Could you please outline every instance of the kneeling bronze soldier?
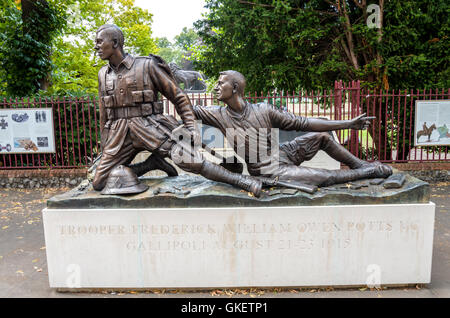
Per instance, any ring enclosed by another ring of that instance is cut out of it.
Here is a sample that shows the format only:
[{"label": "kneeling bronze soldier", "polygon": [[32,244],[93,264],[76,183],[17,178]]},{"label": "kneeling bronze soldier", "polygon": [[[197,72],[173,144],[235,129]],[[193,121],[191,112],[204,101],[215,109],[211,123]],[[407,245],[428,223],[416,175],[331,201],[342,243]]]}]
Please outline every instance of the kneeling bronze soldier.
[{"label": "kneeling bronze soldier", "polygon": [[[253,193],[258,197],[261,191],[261,181],[251,177],[233,173],[220,166],[204,160],[201,154],[192,147],[187,147],[191,142],[180,142],[170,133],[181,126],[173,116],[163,114],[162,104],[158,102],[158,93],[161,93],[173,103],[184,124],[184,128],[189,134],[194,144],[200,144],[200,138],[195,123],[195,116],[189,98],[177,85],[168,66],[160,57],[152,55],[148,57],[134,57],[124,52],[123,47],[124,39],[121,31],[116,25],[104,25],[97,30],[95,49],[101,59],[108,60],[109,64],[101,68],[99,72],[100,118],[102,155],[93,180],[93,186],[95,190],[100,191],[105,187],[106,181],[112,169],[121,165],[129,165],[139,151],[148,150],[153,154],[149,159],[153,164],[153,168],[161,169],[173,175],[177,173],[161,158],[170,157],[178,167],[186,171],[202,175],[209,179],[234,185]],[[138,175],[143,174],[148,168],[144,169],[141,165],[132,167]]]}]

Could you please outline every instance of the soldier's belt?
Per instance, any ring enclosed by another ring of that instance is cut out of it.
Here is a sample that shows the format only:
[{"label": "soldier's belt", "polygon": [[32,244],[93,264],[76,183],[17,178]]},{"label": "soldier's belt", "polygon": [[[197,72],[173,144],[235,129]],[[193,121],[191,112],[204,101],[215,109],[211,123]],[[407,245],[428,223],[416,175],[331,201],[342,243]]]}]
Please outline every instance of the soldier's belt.
[{"label": "soldier's belt", "polygon": [[133,106],[125,107],[111,108],[112,116],[115,119],[125,119],[129,118],[147,116],[152,114],[153,110],[151,105],[147,105],[149,106]]},{"label": "soldier's belt", "polygon": [[135,117],[139,117],[148,116],[154,114],[158,114],[162,113],[162,108],[158,102],[154,104],[138,105],[134,106],[116,107],[106,108],[107,114],[108,119],[114,119],[112,120],[121,119],[126,119]]}]

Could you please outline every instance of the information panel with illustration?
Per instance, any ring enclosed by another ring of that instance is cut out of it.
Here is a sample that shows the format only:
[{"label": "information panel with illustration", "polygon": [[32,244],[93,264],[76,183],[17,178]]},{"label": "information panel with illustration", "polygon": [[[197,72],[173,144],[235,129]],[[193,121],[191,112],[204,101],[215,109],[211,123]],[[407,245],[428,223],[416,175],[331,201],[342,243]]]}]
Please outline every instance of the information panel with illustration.
[{"label": "information panel with illustration", "polygon": [[421,146],[450,145],[450,100],[435,100],[433,101],[416,101],[415,120],[415,146]]},{"label": "information panel with illustration", "polygon": [[53,117],[52,108],[37,108],[35,109],[21,108],[15,109],[0,109],[0,154],[35,153],[50,153],[55,152]]}]

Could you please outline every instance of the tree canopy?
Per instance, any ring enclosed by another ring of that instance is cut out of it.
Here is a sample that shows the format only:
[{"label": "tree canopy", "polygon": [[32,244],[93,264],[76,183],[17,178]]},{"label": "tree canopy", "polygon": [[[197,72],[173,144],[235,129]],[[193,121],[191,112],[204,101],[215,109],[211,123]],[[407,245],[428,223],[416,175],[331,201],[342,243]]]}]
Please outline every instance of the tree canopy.
[{"label": "tree canopy", "polygon": [[[302,88],[330,88],[335,80],[349,81],[359,79],[369,86],[380,88],[450,88],[449,51],[449,15],[450,5],[447,0],[381,0],[377,1],[359,0],[206,0],[206,6],[209,10],[204,19],[196,22],[195,27],[203,41],[194,50],[193,58],[196,67],[210,77],[216,77],[221,70],[232,69],[242,72],[247,78],[249,90],[262,91],[277,89],[290,91]],[[377,18],[380,27],[368,27],[368,21],[373,20],[370,4],[376,4],[380,10]]]},{"label": "tree canopy", "polygon": [[175,46],[181,49],[186,51],[192,47],[199,39],[199,37],[197,33],[191,28],[184,27],[181,33],[174,38]]},{"label": "tree canopy", "polygon": [[55,41],[55,37],[60,34],[65,26],[65,4],[58,7],[54,1],[37,0],[33,1],[25,0],[21,1],[3,0],[0,3],[0,90],[4,90],[8,94],[14,96],[22,96],[36,93],[40,89],[44,89],[48,87],[50,73],[53,67],[50,57],[52,47]]},{"label": "tree canopy", "polygon": [[[40,79],[44,77],[48,78],[47,94],[67,95],[76,94],[96,93],[98,86],[97,74],[100,67],[105,63],[96,56],[93,49],[96,30],[103,24],[110,23],[118,25],[125,34],[125,50],[135,55],[147,55],[151,53],[157,53],[157,48],[151,32],[152,14],[145,10],[134,6],[134,0],[31,0],[26,1],[0,0],[1,9],[0,18],[0,79],[3,85],[0,89],[4,95],[15,96],[24,96],[36,94],[43,88]],[[32,8],[31,13],[32,17],[31,27],[26,28],[27,22],[24,17],[24,2],[41,3],[45,10],[40,11]]]},{"label": "tree canopy", "polygon": [[181,33],[175,36],[173,43],[165,37],[159,38],[156,41],[158,49],[158,54],[167,62],[174,62],[178,65],[182,65],[187,56],[191,54],[189,50],[199,41],[199,37],[197,33],[192,29],[184,27]]},{"label": "tree canopy", "polygon": [[[44,88],[47,94],[76,94],[97,93],[97,70],[105,63],[95,56],[93,46],[96,28],[105,23],[115,23],[124,31],[126,51],[137,55],[160,54],[166,61],[180,64],[187,55],[194,61],[196,68],[211,78],[217,77],[219,72],[228,69],[238,70],[247,77],[249,90],[257,91],[330,88],[335,80],[362,80],[366,86],[381,88],[450,88],[449,50],[449,16],[450,4],[445,0],[205,0],[208,11],[202,20],[196,22],[195,30],[186,28],[171,42],[164,38],[153,40],[151,31],[152,13],[135,6],[133,0],[0,0],[0,95],[21,96],[36,94]],[[374,15],[371,7],[374,3],[379,7],[379,27],[367,27]]]},{"label": "tree canopy", "polygon": [[53,82],[50,93],[63,94],[69,92],[79,92],[96,93],[98,88],[98,80],[97,75],[99,68],[106,63],[100,60],[95,54],[93,49],[96,31],[103,24],[112,23],[120,27],[124,34],[125,40],[125,51],[135,55],[146,55],[157,52],[157,48],[151,32],[152,14],[145,10],[135,6],[133,0],[76,0],[70,8],[71,12],[65,36],[58,38],[53,60],[57,66],[54,73]]}]

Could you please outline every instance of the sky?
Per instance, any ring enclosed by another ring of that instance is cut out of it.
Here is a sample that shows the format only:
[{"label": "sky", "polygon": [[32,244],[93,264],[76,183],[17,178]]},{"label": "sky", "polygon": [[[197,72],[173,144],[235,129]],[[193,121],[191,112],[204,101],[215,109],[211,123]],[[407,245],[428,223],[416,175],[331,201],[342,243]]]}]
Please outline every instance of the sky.
[{"label": "sky", "polygon": [[206,9],[204,8],[205,0],[135,0],[135,5],[142,8],[146,9],[153,14],[152,35],[154,37],[166,37],[171,41],[173,41],[173,37],[181,33],[183,27],[192,28],[195,21],[201,19],[201,13],[206,12]]}]

